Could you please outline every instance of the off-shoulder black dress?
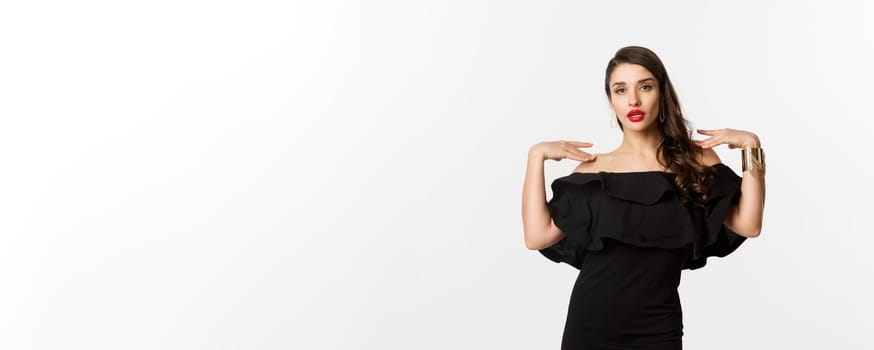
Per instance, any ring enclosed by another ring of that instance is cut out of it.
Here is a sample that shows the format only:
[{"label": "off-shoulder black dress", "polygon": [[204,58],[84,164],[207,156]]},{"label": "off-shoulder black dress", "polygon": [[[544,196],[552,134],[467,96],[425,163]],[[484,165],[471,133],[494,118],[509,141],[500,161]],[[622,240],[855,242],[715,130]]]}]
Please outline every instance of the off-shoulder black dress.
[{"label": "off-shoulder black dress", "polygon": [[734,251],[745,239],[723,226],[724,218],[740,196],[741,178],[724,164],[715,164],[716,173],[703,206],[683,202],[674,184],[674,174],[657,171],[617,173],[573,173],[552,182],[553,197],[547,204],[554,223],[566,234],[562,241],[539,251],[552,261],[570,264],[580,270],[571,295],[561,349],[681,349],[683,330],[681,305],[677,289],[682,269],[696,269],[704,266],[708,256],[722,257]]}]

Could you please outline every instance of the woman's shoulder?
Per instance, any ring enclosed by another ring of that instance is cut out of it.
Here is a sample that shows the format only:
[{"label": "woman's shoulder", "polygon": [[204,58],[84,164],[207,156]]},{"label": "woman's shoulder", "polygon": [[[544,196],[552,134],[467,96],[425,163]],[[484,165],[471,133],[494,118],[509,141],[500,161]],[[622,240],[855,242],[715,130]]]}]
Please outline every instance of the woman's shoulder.
[{"label": "woman's shoulder", "polygon": [[[632,164],[628,161],[624,161],[622,157],[617,157],[615,150],[611,152],[592,154],[596,156],[595,160],[590,162],[580,162],[572,173],[580,173],[621,172],[619,173],[640,171],[635,169],[639,168],[654,169],[659,166],[643,166],[639,164]],[[711,148],[703,148],[699,154],[699,161],[706,166],[712,166],[723,163],[717,153]]]},{"label": "woman's shoulder", "polygon": [[574,170],[574,173],[590,174],[595,174],[605,172],[611,172],[614,167],[615,156],[612,151],[607,153],[593,153],[595,160],[590,162],[580,162]]},{"label": "woman's shoulder", "polygon": [[612,152],[608,153],[604,153],[592,154],[596,156],[594,161],[588,162],[580,162],[577,166],[573,171],[573,173],[595,173],[604,172],[608,170],[607,164],[611,163],[612,157]]},{"label": "woman's shoulder", "polygon": [[701,150],[699,161],[704,165],[709,166],[713,166],[722,162],[716,152],[711,148],[705,148]]},{"label": "woman's shoulder", "polygon": [[581,162],[574,171],[576,173],[614,173],[618,174],[641,173],[652,173],[664,170],[655,158],[648,160],[643,160],[638,156],[616,150],[606,153],[596,154],[596,161],[588,162]]}]

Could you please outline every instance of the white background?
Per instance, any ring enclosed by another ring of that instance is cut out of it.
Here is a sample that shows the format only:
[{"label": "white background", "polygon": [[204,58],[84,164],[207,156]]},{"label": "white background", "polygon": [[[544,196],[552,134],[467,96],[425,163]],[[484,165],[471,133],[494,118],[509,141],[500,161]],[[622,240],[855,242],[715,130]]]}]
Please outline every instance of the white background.
[{"label": "white background", "polygon": [[[621,46],[642,44],[662,57],[694,127],[747,129],[760,135],[768,156],[768,197],[764,233],[725,259],[711,259],[705,269],[684,272],[681,292],[688,349],[857,349],[874,347],[871,336],[874,292],[869,181],[872,85],[872,5],[862,1],[683,2],[469,1],[318,1],[302,2],[158,1],[137,3],[106,1],[6,1],[0,12],[0,349],[557,349],[559,344],[568,300],[577,270],[524,248],[519,208],[528,147],[542,140],[572,139],[595,142],[594,153],[617,147],[621,131],[612,128],[602,80],[607,61]],[[574,169],[574,161],[547,162],[547,182]],[[739,152],[722,147],[717,153],[739,172]]]}]

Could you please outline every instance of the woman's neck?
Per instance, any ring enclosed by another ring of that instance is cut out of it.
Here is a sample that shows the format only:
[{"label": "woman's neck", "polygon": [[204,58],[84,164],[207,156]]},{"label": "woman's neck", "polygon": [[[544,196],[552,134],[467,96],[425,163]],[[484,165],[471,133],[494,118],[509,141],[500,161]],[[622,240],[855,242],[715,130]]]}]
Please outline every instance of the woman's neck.
[{"label": "woman's neck", "polygon": [[623,136],[622,142],[615,152],[643,155],[646,156],[657,156],[658,147],[663,140],[663,136],[659,131],[655,129],[649,132],[634,132],[626,131]]}]

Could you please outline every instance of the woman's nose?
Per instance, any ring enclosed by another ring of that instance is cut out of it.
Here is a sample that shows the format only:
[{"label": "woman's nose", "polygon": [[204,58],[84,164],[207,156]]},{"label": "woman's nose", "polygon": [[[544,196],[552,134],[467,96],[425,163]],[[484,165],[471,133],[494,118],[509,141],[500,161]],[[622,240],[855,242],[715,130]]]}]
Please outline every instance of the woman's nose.
[{"label": "woman's nose", "polygon": [[640,100],[637,94],[637,92],[632,92],[634,93],[629,94],[629,101],[628,99],[629,106],[635,107],[640,105]]}]

